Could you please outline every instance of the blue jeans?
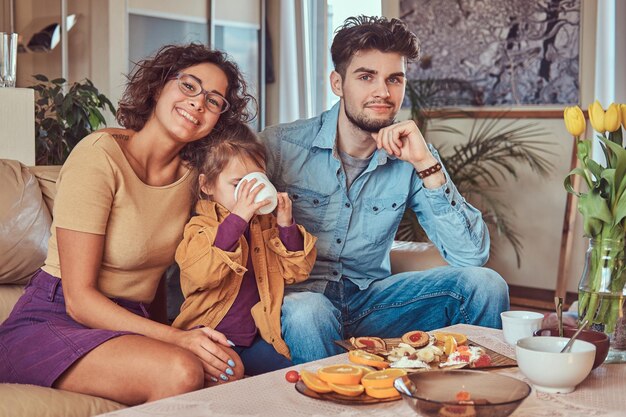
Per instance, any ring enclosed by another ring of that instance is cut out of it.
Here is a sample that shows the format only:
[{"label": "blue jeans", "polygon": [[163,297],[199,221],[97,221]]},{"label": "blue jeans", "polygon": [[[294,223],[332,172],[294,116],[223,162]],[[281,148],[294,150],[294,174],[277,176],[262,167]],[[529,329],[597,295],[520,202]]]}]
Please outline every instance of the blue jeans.
[{"label": "blue jeans", "polygon": [[282,310],[282,322],[283,336],[290,349],[293,363],[297,364],[319,359],[345,352],[332,341],[357,336],[399,337],[408,331],[417,330],[427,331],[459,323],[471,324],[501,329],[500,312],[509,310],[508,286],[499,274],[490,269],[479,267],[455,267],[447,266],[428,270],[398,274],[373,282],[366,290],[361,290],[345,277],[337,282],[329,282],[324,293],[304,292],[289,293],[284,298]]},{"label": "blue jeans", "polygon": [[293,362],[277,352],[273,346],[264,341],[258,334],[252,343],[249,347],[234,346],[233,350],[238,353],[244,366],[245,375],[253,376],[293,366]]}]

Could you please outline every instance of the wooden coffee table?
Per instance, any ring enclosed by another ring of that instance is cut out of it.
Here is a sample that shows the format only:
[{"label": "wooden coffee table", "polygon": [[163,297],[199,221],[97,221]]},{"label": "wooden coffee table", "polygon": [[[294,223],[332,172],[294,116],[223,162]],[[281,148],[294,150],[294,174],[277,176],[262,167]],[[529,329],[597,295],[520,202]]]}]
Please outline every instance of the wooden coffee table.
[{"label": "wooden coffee table", "polygon": [[[287,382],[284,377],[287,369],[270,373],[150,403],[105,414],[107,416],[132,417],[159,416],[196,417],[205,416],[226,416],[230,417],[257,416],[275,417],[280,416],[352,417],[361,416],[392,417],[408,417],[417,415],[403,400],[372,405],[360,406],[344,405],[308,398],[295,391],[293,384]],[[585,417],[624,417],[626,404],[626,365],[622,364],[601,365],[571,394],[564,395],[539,393],[534,390],[512,416],[519,417],[552,416]],[[456,325],[441,329],[466,334],[471,340],[507,356],[514,357],[514,348],[504,342],[501,331],[468,325]],[[296,366],[290,369],[315,368],[326,365],[348,362],[346,353],[325,359]],[[525,380],[517,367],[493,370],[498,373]]]}]

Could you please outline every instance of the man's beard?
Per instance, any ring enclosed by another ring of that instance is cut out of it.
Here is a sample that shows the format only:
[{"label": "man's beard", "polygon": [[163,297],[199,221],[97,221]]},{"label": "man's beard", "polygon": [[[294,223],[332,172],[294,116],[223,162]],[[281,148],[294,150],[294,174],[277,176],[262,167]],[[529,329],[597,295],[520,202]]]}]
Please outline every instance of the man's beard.
[{"label": "man's beard", "polygon": [[381,120],[377,119],[371,119],[366,116],[362,113],[355,115],[351,114],[346,105],[345,109],[345,113],[348,120],[354,125],[360,129],[367,132],[372,133],[378,133],[380,129],[392,125],[395,121],[395,116],[388,119]]}]

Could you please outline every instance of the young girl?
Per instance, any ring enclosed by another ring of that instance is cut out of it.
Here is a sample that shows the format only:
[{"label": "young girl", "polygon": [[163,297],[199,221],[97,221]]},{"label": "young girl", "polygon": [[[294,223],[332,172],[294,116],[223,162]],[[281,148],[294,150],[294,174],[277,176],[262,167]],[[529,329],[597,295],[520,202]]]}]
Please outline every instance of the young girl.
[{"label": "young girl", "polygon": [[286,193],[279,193],[276,215],[254,215],[259,208],[269,204],[269,200],[253,202],[264,184],[254,186],[257,180],[243,181],[239,188],[237,201],[234,194],[235,189],[243,177],[250,172],[265,172],[265,148],[246,124],[238,124],[220,133],[208,144],[202,165],[198,169],[198,186],[200,197],[196,204],[194,215],[185,228],[183,240],[177,248],[176,259],[181,271],[181,287],[186,298],[173,325],[184,330],[202,326],[214,328],[227,336],[235,345],[234,350],[241,356],[246,375],[255,375],[291,366],[289,350],[282,337],[280,319],[284,285],[306,280],[314,264],[316,256],[315,238],[293,221],[291,202]]}]

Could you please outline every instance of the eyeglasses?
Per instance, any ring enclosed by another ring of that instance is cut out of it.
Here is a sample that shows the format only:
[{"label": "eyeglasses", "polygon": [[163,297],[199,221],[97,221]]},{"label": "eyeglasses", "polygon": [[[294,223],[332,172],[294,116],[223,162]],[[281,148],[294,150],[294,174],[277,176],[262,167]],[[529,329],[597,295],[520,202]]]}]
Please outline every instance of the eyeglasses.
[{"label": "eyeglasses", "polygon": [[179,73],[176,77],[179,90],[185,95],[189,97],[195,97],[203,93],[205,97],[205,105],[210,112],[217,114],[221,114],[225,112],[229,109],[230,105],[224,97],[217,93],[206,91],[201,85],[201,81],[196,77],[192,75],[183,73]]}]

